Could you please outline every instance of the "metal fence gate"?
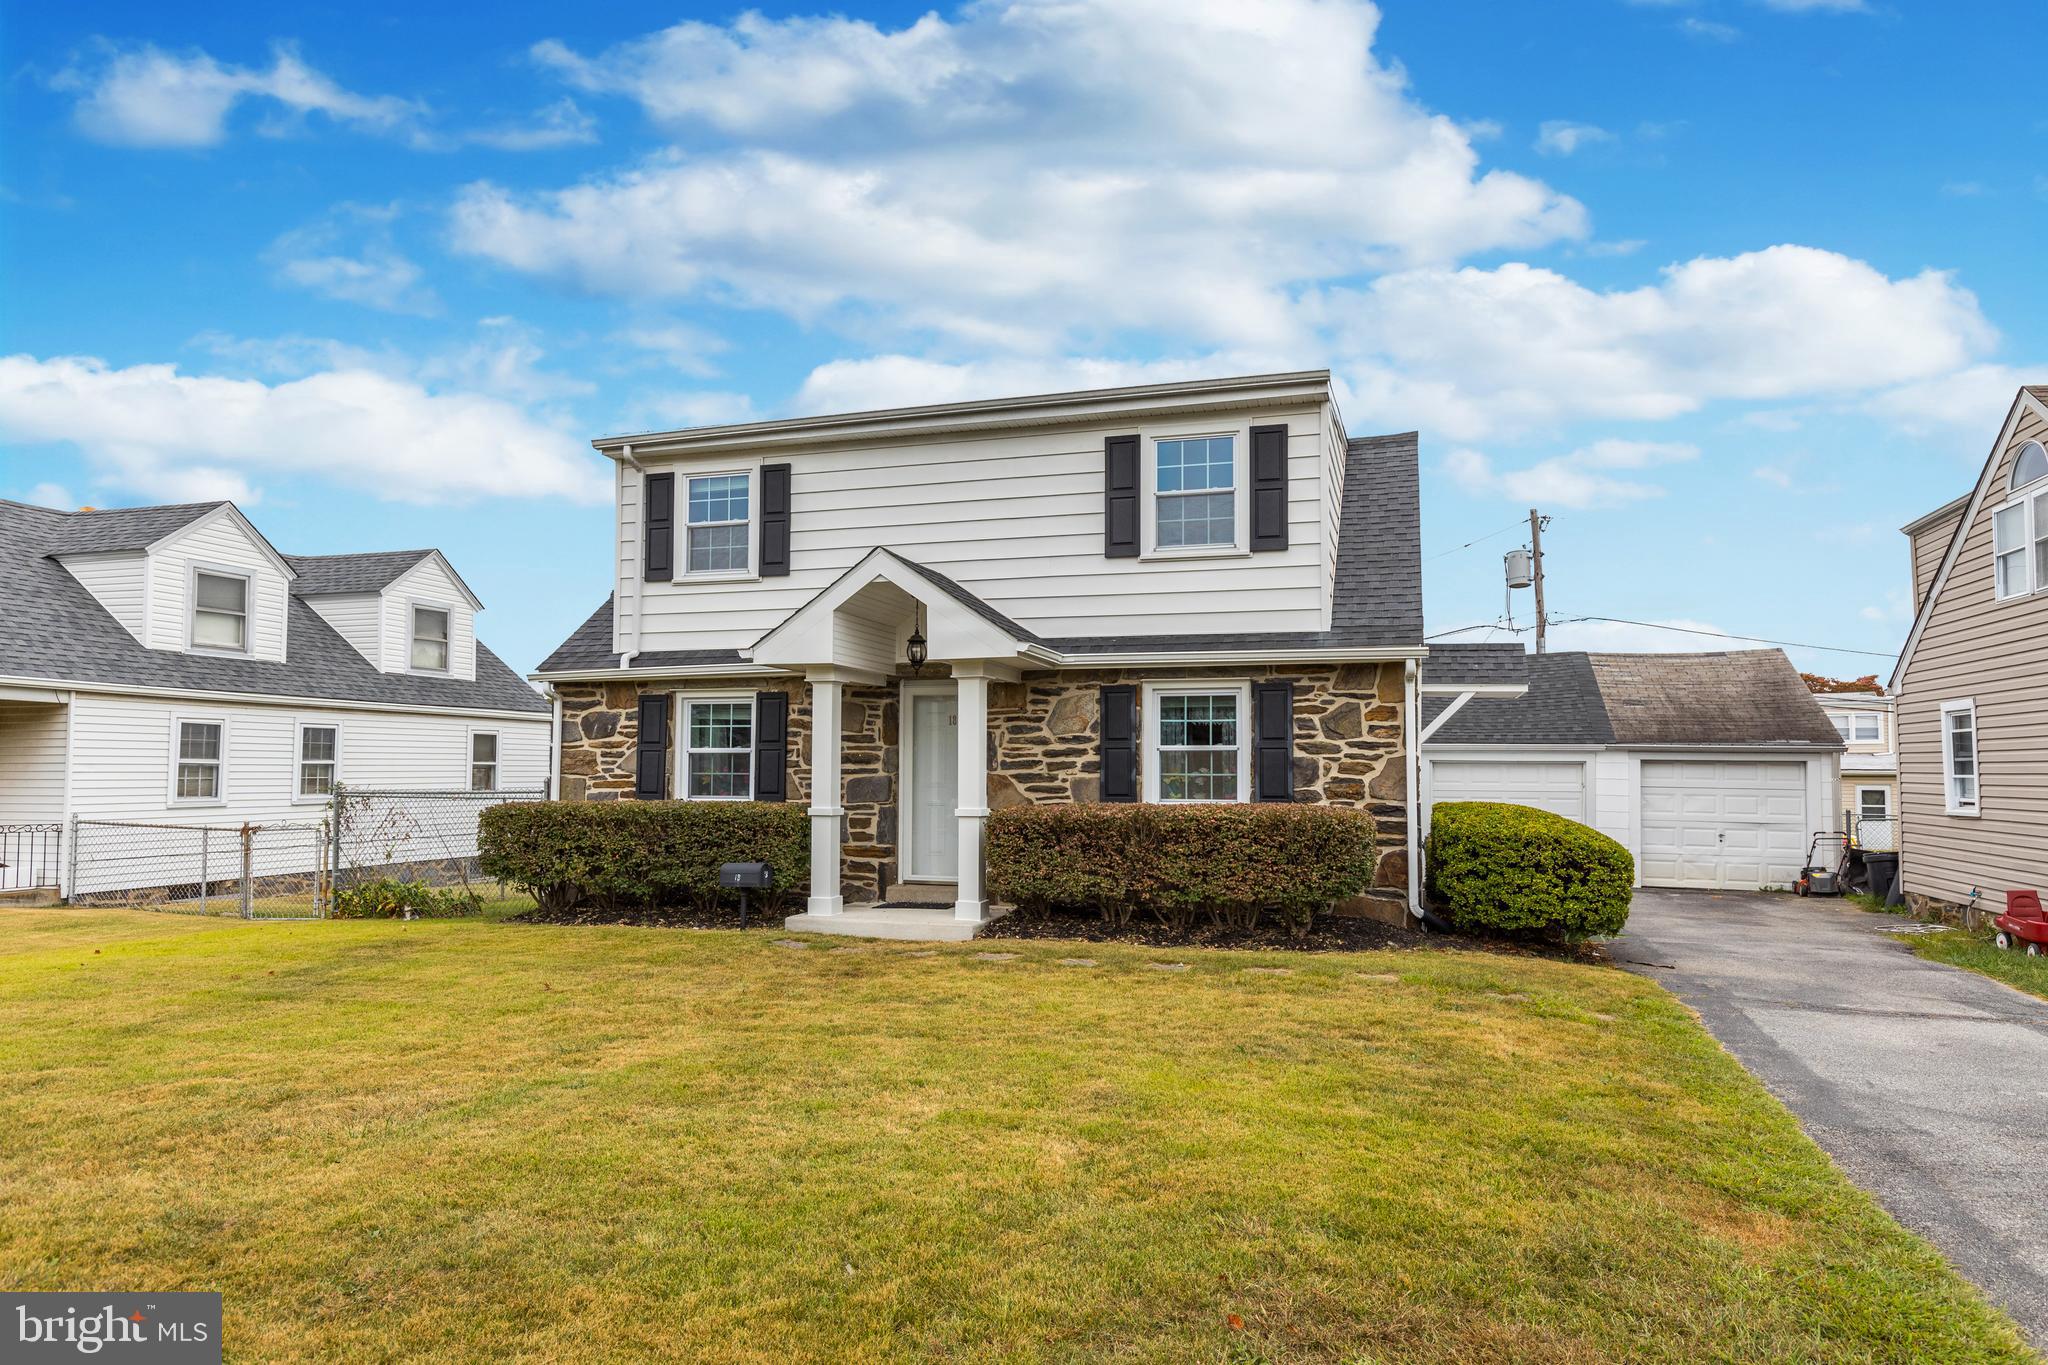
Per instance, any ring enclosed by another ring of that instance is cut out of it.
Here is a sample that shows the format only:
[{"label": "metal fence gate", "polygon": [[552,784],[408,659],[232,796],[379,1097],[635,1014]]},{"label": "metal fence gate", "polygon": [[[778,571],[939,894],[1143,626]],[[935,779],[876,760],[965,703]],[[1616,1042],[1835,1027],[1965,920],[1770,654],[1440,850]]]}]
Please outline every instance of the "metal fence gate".
[{"label": "metal fence gate", "polygon": [[479,820],[484,810],[497,804],[547,800],[545,788],[495,790],[491,791],[339,787],[333,792],[329,823],[332,845],[329,860],[342,891],[379,879],[425,883],[437,886],[472,886],[482,877],[478,859]]},{"label": "metal fence gate", "polygon": [[73,819],[67,883],[68,901],[74,905],[127,907],[185,914],[237,916],[247,919],[312,919],[328,913],[332,888],[329,829],[326,822],[212,825]]},{"label": "metal fence gate", "polygon": [[62,865],[63,825],[54,823],[36,824],[0,824],[0,892],[51,889],[59,887]]}]

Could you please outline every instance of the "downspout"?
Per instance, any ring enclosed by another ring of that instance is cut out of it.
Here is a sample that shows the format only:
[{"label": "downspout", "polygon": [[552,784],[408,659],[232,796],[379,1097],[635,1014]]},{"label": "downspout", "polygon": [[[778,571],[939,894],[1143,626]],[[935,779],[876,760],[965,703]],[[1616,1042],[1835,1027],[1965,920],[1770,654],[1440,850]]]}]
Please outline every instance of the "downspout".
[{"label": "downspout", "polygon": [[[640,600],[642,589],[636,588],[631,637],[627,642],[631,647],[622,651],[619,664],[620,670],[629,670],[640,651],[640,632],[644,604]],[[644,521],[646,515],[644,503],[644,468],[634,454],[631,444],[627,443],[621,446],[621,459],[643,477],[642,506],[641,515]],[[617,560],[617,546],[613,546],[613,560]],[[644,554],[645,537],[643,528],[642,541]]]},{"label": "downspout", "polygon": [[1408,907],[1410,914],[1419,920],[1423,917],[1421,898],[1421,852],[1419,830],[1419,670],[1417,662],[1411,659],[1404,664],[1403,744],[1405,765],[1407,880]]},{"label": "downspout", "polygon": [[549,752],[550,759],[546,791],[549,800],[561,799],[560,780],[562,755],[563,699],[561,693],[552,683],[543,685],[552,702],[553,723],[550,735]]}]

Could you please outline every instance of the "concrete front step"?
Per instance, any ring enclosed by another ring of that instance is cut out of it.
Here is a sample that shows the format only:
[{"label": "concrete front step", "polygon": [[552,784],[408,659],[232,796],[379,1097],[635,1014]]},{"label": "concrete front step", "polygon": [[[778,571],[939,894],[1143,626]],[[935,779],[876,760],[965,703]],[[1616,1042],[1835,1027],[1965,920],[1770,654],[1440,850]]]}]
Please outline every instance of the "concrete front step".
[{"label": "concrete front step", "polygon": [[0,891],[0,907],[18,907],[27,908],[56,906],[61,903],[61,895],[56,888],[27,888],[4,891]]},{"label": "concrete front step", "polygon": [[784,920],[788,931],[907,941],[960,942],[972,940],[985,925],[1007,912],[1007,907],[990,909],[987,921],[974,922],[957,919],[951,906],[883,904],[851,907],[836,915],[795,914]]},{"label": "concrete front step", "polygon": [[888,887],[878,904],[884,906],[952,906],[958,899],[957,885],[949,883],[898,883]]}]

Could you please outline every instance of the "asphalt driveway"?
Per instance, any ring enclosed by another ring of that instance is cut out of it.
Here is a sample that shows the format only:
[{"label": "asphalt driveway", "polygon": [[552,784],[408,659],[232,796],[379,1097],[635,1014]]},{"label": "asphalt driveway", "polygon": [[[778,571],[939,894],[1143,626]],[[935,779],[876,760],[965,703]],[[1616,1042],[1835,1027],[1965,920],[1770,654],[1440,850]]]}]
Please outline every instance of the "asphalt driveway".
[{"label": "asphalt driveway", "polygon": [[1904,922],[1839,903],[1777,895],[1643,890],[1637,893],[1626,934],[1612,946],[1617,961],[1662,983],[1697,1012],[1714,1035],[1792,1111],[1815,1141],[1901,1222],[1926,1237],[2048,1350],[2048,1090],[2048,1005],[1976,974],[1917,958],[1886,934]]}]

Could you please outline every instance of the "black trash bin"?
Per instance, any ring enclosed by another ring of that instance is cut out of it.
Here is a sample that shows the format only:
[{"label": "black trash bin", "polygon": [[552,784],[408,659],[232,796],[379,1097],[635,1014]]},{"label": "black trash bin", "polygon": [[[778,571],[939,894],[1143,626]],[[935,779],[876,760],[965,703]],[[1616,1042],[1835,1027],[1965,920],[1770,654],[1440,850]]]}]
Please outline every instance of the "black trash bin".
[{"label": "black trash bin", "polygon": [[1896,904],[1899,855],[1895,852],[1865,852],[1864,857],[1869,879],[1869,893],[1886,905]]}]

